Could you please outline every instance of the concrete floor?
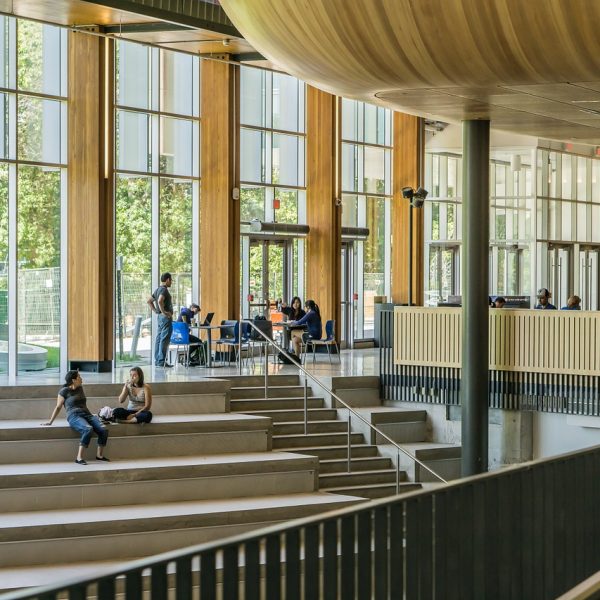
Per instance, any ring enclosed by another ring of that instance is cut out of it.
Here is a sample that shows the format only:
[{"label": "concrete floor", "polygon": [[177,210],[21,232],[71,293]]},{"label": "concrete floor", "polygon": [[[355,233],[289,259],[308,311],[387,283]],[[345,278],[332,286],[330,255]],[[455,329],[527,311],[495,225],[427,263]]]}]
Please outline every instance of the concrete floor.
[{"label": "concrete floor", "polygon": [[[370,348],[357,350],[342,350],[340,364],[334,355],[331,365],[326,354],[317,355],[315,364],[308,358],[306,368],[314,377],[379,375],[379,348]],[[213,368],[195,367],[189,368],[179,365],[171,369],[157,368],[142,366],[147,383],[158,382],[193,381],[206,378],[238,374],[238,368],[233,364],[229,366],[213,362]],[[56,371],[46,371],[42,372],[22,374],[10,380],[7,376],[0,376],[0,386],[15,385],[19,386],[36,385],[62,385],[64,375]],[[120,383],[128,380],[129,366],[115,368],[112,373],[92,373],[82,372],[83,383]],[[272,364],[272,357],[269,361],[269,374],[293,374],[298,373],[297,367],[290,365]],[[264,360],[256,357],[254,366],[248,366],[244,363],[241,374],[264,374]]]}]

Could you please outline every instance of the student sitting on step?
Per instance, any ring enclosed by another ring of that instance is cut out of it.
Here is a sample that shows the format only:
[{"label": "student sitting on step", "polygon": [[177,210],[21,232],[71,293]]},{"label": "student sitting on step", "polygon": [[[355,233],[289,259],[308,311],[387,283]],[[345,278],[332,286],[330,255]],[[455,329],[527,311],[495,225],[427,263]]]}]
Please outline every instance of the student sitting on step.
[{"label": "student sitting on step", "polygon": [[110,461],[103,454],[107,441],[108,432],[97,416],[92,414],[87,407],[87,401],[82,385],[82,378],[77,370],[69,370],[65,377],[65,386],[58,393],[57,402],[49,421],[41,425],[46,426],[51,426],[64,404],[67,415],[67,420],[71,428],[81,435],[79,448],[75,463],[82,465],[88,464],[83,457],[83,450],[88,447],[93,431],[98,435],[98,445],[96,459],[102,461]]},{"label": "student sitting on step", "polygon": [[122,403],[128,398],[129,402],[127,408],[120,407],[113,409],[113,417],[122,423],[130,424],[141,423],[149,423],[152,419],[152,413],[150,410],[152,403],[152,394],[150,386],[144,383],[144,375],[142,369],[138,367],[133,367],[130,371],[130,377],[124,386],[119,397],[119,402]]}]

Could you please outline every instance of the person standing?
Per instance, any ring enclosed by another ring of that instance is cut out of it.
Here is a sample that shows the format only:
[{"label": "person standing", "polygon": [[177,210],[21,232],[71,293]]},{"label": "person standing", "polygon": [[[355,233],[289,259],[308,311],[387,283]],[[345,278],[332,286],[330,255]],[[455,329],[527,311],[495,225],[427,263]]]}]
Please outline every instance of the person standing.
[{"label": "person standing", "polygon": [[157,333],[154,356],[155,360],[155,366],[164,367],[172,367],[165,361],[172,332],[172,326],[173,308],[172,299],[169,290],[172,284],[172,275],[168,272],[161,274],[161,284],[147,302],[154,312],[158,313],[157,324]]},{"label": "person standing", "polygon": [[75,431],[80,434],[80,443],[75,463],[82,465],[88,464],[83,457],[83,450],[89,446],[93,431],[98,437],[98,443],[96,459],[100,461],[109,462],[108,458],[104,456],[104,449],[107,443],[108,432],[96,415],[91,414],[88,408],[85,394],[82,386],[83,382],[78,370],[69,370],[65,377],[65,386],[59,391],[56,405],[48,422],[42,423],[43,426],[51,426],[64,404],[66,412],[68,424]]}]

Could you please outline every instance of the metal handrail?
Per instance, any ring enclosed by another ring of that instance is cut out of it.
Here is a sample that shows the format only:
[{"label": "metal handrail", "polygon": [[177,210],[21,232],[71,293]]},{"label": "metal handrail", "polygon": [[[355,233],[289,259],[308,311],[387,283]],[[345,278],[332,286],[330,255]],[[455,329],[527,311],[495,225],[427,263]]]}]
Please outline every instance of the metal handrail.
[{"label": "metal handrail", "polygon": [[[290,360],[305,376],[304,387],[304,431],[307,435],[308,424],[307,389],[307,382],[309,378],[345,408],[348,412],[348,436],[347,440],[348,448],[347,458],[348,464],[348,472],[351,472],[351,420],[352,414],[369,427],[373,431],[395,447],[397,452],[396,469],[396,491],[399,492],[399,480],[400,466],[399,453],[401,452],[427,471],[442,483],[447,483],[446,480],[411,453],[396,442],[356,411],[324,384],[311,374],[285,350],[258,328],[253,321],[246,319],[240,319],[238,327],[238,373],[241,375],[242,323],[247,323],[257,332],[276,350]],[[265,352],[265,398],[268,398],[268,352],[266,347]]]}]

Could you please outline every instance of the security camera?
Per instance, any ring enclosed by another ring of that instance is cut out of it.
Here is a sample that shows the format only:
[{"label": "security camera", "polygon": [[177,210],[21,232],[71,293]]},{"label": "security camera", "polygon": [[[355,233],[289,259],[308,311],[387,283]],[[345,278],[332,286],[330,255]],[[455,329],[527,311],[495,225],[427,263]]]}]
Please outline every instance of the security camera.
[{"label": "security camera", "polygon": [[418,187],[416,191],[414,192],[414,196],[420,199],[425,200],[428,194],[428,191],[421,187]]},{"label": "security camera", "polygon": [[412,199],[414,194],[414,190],[410,187],[403,187],[402,190],[402,194],[404,198],[408,199]]}]

